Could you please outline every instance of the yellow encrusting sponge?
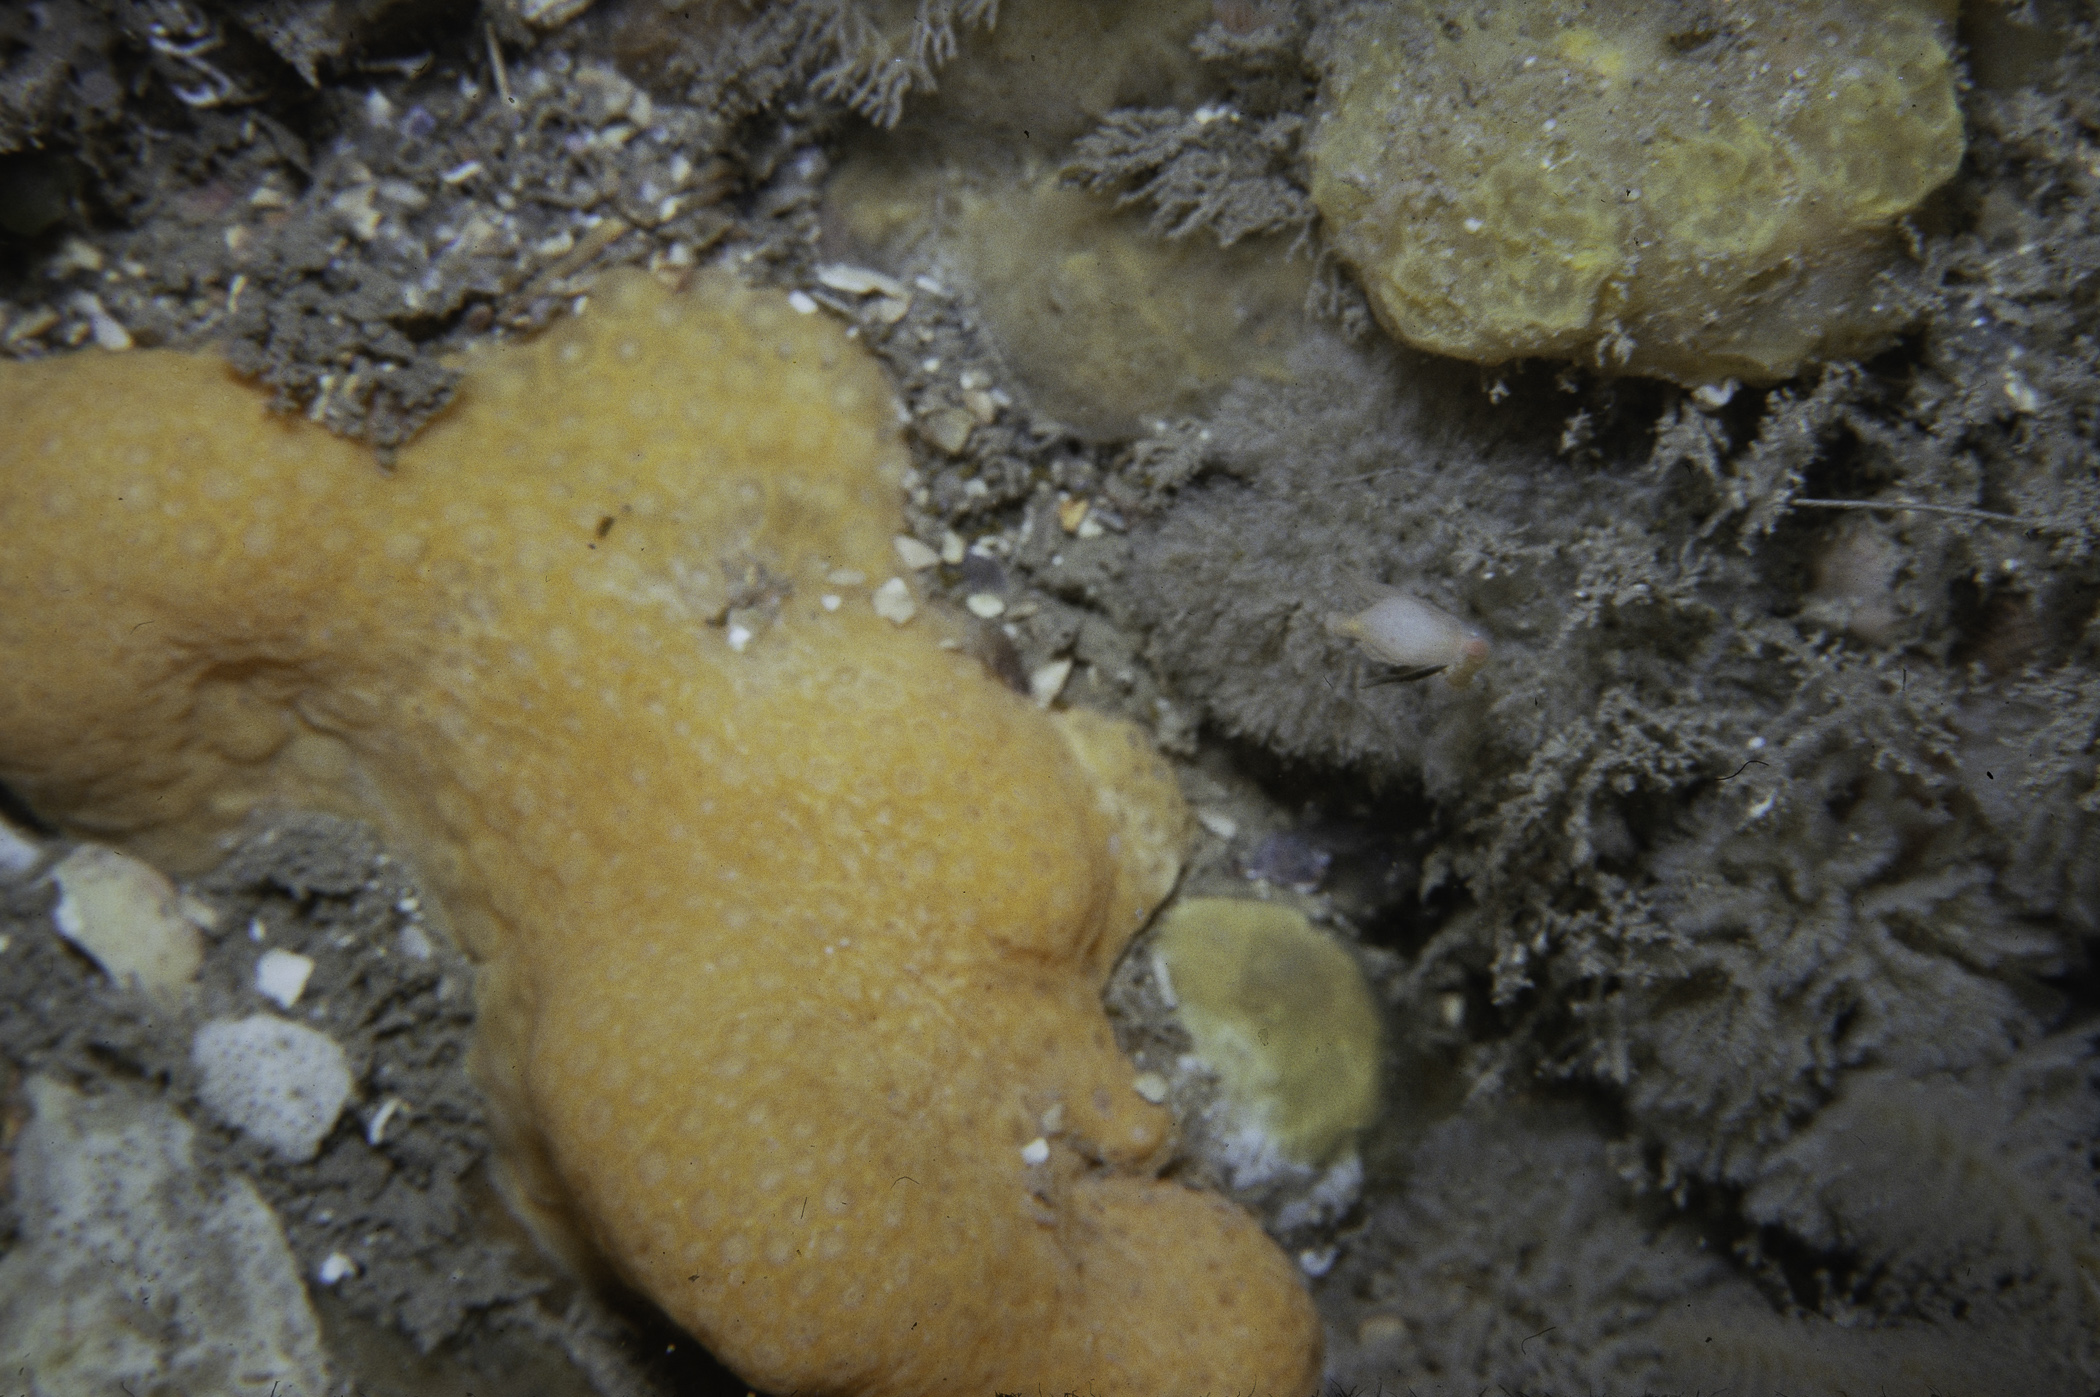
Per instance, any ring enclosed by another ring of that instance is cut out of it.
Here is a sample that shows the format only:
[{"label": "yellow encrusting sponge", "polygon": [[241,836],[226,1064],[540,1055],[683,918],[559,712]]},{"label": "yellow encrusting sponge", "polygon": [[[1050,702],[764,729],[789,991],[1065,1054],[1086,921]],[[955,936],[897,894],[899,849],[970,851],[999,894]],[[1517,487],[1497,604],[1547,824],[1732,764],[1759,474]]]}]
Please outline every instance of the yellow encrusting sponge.
[{"label": "yellow encrusting sponge", "polygon": [[1399,337],[1424,348],[1488,364],[1529,356],[1565,357],[1691,384],[1784,378],[1812,359],[1867,352],[1901,326],[1904,311],[1880,275],[1898,259],[1899,220],[1956,171],[1965,148],[1945,5],[1929,0],[1753,0],[1703,9],[1655,1],[1601,6],[1573,0],[1507,0],[1448,13],[1414,0],[1365,7],[1335,34],[1312,157],[1312,192],[1334,245],[1354,266],[1381,320]]},{"label": "yellow encrusting sponge", "polygon": [[894,625],[870,601],[890,572],[904,458],[887,381],[837,323],[713,272],[679,296],[634,273],[601,282],[585,315],[471,363],[456,404],[384,472],[357,447],[279,417],[213,358],[143,351],[1,365],[0,777],[50,816],[185,868],[209,859],[213,837],[260,805],[320,806],[374,819],[417,860],[482,969],[479,1068],[502,1125],[513,1192],[543,1230],[580,1259],[600,1258],[761,1388],[815,1394],[1230,1391],[1308,1397],[1319,1377],[1319,1325],[1287,1259],[1238,1208],[1158,1177],[1170,1119],[1136,1092],[1098,999],[1110,965],[1177,876],[1189,822],[1171,778],[1131,728],[1077,715],[1054,721],[942,646],[937,613]]},{"label": "yellow encrusting sponge", "polygon": [[1206,897],[1180,900],[1164,912],[1152,949],[1177,1016],[1193,1041],[1195,1056],[1215,1073],[1232,1119],[1228,1144],[1257,1164],[1266,1156],[1315,1169],[1329,1164],[1355,1143],[1379,1114],[1383,1032],[1377,1003],[1360,967],[1347,950],[1292,908],[1251,899]]}]

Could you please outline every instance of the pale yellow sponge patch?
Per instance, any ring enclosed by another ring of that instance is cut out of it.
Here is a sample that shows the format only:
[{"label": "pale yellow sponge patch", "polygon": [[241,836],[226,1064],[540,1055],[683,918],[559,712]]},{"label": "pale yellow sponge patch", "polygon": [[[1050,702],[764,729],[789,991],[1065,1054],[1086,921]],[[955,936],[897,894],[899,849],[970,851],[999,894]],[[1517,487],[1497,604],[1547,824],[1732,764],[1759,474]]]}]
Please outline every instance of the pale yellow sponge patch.
[{"label": "pale yellow sponge patch", "polygon": [[1240,898],[1187,898],[1165,912],[1151,950],[1164,970],[1163,984],[1200,1061],[1214,1071],[1236,1121],[1285,1158],[1300,1165],[1325,1166],[1353,1144],[1379,1113],[1383,1030],[1376,1000],[1354,956],[1292,908]]},{"label": "pale yellow sponge patch", "polygon": [[1038,409],[1092,440],[1140,436],[1162,418],[1198,413],[1226,387],[1244,377],[1285,380],[1288,355],[1302,334],[1311,263],[1288,256],[1289,240],[1272,236],[1222,248],[1206,237],[1166,242],[1148,232],[1142,217],[1060,184],[1056,175],[977,176],[937,167],[906,170],[878,159],[845,165],[827,197],[832,217],[858,244],[892,266],[919,259],[970,295],[1006,361]]},{"label": "pale yellow sponge patch", "polygon": [[1565,357],[1688,383],[1785,377],[1811,359],[1866,352],[1898,328],[1900,312],[1879,277],[1897,258],[1897,221],[1955,172],[1965,148],[1945,8],[1922,0],[1750,0],[1698,11],[1656,0],[1607,7],[1566,0],[1510,0],[1449,12],[1406,1],[1366,8],[1335,35],[1313,155],[1312,191],[1334,244],[1355,267],[1379,317],[1398,336],[1423,348],[1489,364],[1529,356]]},{"label": "pale yellow sponge patch", "polygon": [[1136,1093],[1098,998],[1111,964],[1176,876],[1188,819],[1168,775],[1126,727],[1093,718],[1058,724],[947,649],[931,608],[902,628],[876,614],[866,587],[833,611],[818,604],[840,570],[888,576],[904,459],[887,382],[837,324],[715,273],[680,297],[632,274],[605,281],[580,319],[471,364],[457,403],[385,472],[356,447],[279,417],[212,358],[142,352],[0,366],[0,593],[0,777],[49,814],[181,864],[203,860],[213,835],[261,803],[317,805],[375,818],[417,859],[482,968],[480,1067],[505,1132],[513,1193],[541,1227],[583,1261],[606,1263],[761,1388],[810,1394],[1243,1391],[1303,1397],[1319,1375],[1318,1323],[1287,1259],[1225,1200],[1157,1179],[1170,1120]]}]

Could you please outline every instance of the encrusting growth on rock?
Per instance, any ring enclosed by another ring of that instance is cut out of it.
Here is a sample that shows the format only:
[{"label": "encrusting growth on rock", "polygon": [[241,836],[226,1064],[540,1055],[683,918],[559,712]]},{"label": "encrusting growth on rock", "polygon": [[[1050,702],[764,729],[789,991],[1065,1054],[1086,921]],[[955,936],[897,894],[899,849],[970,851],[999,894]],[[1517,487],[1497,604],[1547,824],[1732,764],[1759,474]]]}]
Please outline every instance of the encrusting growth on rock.
[{"label": "encrusting growth on rock", "polygon": [[1181,899],[1164,913],[1153,947],[1157,970],[1170,986],[1177,1016],[1193,1040],[1195,1056],[1219,1076],[1242,1168],[1325,1165],[1348,1148],[1379,1117],[1383,1036],[1376,997],[1355,960],[1333,936],[1315,929],[1296,909],[1253,899],[1208,897]]},{"label": "encrusting growth on rock", "polygon": [[1177,875],[1189,819],[1170,778],[1132,728],[1079,714],[1053,720],[942,645],[937,612],[901,629],[878,617],[865,589],[832,611],[817,604],[826,575],[888,576],[903,462],[887,383],[838,325],[715,273],[678,298],[638,275],[601,282],[586,316],[470,363],[457,403],[385,473],[355,447],[267,411],[213,359],[168,353],[94,354],[0,368],[4,613],[0,615],[0,776],[44,814],[179,867],[198,867],[218,835],[262,805],[319,806],[374,819],[416,858],[465,944],[482,960],[480,1070],[505,1128],[513,1196],[577,1259],[601,1258],[756,1385],[811,1394],[1245,1391],[1304,1397],[1319,1376],[1319,1326],[1283,1253],[1226,1200],[1157,1178],[1170,1118],[1137,1093],[1098,1000],[1111,964]]},{"label": "encrusting growth on rock", "polygon": [[1692,384],[1783,379],[1811,361],[1872,351],[1899,329],[1905,310],[1883,274],[1899,262],[1899,221],[1956,171],[1965,148],[1947,6],[1928,0],[1752,0],[1714,10],[1655,3],[1610,6],[1512,0],[1469,8],[1461,20],[1416,2],[1351,5],[1318,45],[1330,63],[1311,157],[1310,191],[1339,254],[1354,266],[1380,319],[1397,337],[1424,349],[1490,364],[1543,354]]}]

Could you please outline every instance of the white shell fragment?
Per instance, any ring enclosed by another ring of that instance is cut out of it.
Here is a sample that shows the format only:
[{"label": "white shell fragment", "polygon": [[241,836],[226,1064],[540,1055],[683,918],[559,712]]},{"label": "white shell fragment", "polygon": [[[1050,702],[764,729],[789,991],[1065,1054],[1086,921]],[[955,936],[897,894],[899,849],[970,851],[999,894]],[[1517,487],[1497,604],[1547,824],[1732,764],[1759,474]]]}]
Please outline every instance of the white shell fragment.
[{"label": "white shell fragment", "polygon": [[334,1125],[354,1087],[346,1057],[334,1040],[314,1029],[264,1013],[237,1020],[212,1020],[199,1029],[192,1042],[191,1059],[201,1078],[198,1097],[221,1121],[295,1161],[311,1160]]},{"label": "white shell fragment", "polygon": [[827,288],[851,295],[863,295],[877,293],[892,299],[909,299],[910,291],[902,282],[870,268],[835,263],[818,266],[816,273],[817,281]]},{"label": "white shell fragment", "polygon": [[940,555],[931,547],[917,539],[906,535],[898,535],[892,538],[893,549],[904,566],[913,571],[922,571],[936,565],[940,560]]},{"label": "white shell fragment", "polygon": [[1074,667],[1074,661],[1069,657],[1046,662],[1030,673],[1028,680],[1031,699],[1040,708],[1048,709],[1060,695]]},{"label": "white shell fragment", "polygon": [[511,7],[521,20],[543,30],[550,30],[568,23],[589,8],[594,0],[512,0]]},{"label": "white shell fragment", "polygon": [[101,846],[84,845],[63,859],[50,874],[62,893],[52,915],[60,935],[93,958],[111,979],[154,994],[176,993],[189,983],[203,960],[198,913],[161,873],[136,859]]},{"label": "white shell fragment", "polygon": [[1451,614],[1416,597],[1390,592],[1355,615],[1330,615],[1325,622],[1329,633],[1354,641],[1375,660],[1406,673],[1399,677],[1417,678],[1440,673],[1451,687],[1464,687],[1486,661],[1490,647],[1486,638]]},{"label": "white shell fragment", "polygon": [[263,953],[256,964],[255,985],[259,993],[286,1009],[293,1007],[301,997],[316,964],[311,958],[289,951],[274,948]]},{"label": "white shell fragment", "polygon": [[1049,1159],[1050,1150],[1047,1139],[1038,1137],[1020,1149],[1023,1161],[1027,1165],[1041,1165]]},{"label": "white shell fragment", "polygon": [[370,1116],[365,1125],[365,1137],[368,1145],[376,1149],[384,1142],[388,1125],[405,1107],[405,1103],[398,1097],[388,1097]]}]

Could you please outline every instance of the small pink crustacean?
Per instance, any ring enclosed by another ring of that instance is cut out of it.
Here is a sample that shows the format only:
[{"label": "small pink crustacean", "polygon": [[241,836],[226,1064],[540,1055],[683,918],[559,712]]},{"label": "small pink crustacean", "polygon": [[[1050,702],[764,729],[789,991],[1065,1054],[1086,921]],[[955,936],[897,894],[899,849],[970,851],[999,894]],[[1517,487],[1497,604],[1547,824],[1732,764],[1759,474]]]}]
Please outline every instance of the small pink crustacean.
[{"label": "small pink crustacean", "polygon": [[1365,653],[1388,669],[1367,681],[1372,684],[1410,682],[1441,674],[1448,685],[1462,689],[1485,663],[1491,647],[1486,637],[1448,612],[1408,594],[1370,583],[1362,587],[1376,598],[1366,609],[1351,615],[1329,614],[1325,623],[1329,633],[1355,642]]}]

